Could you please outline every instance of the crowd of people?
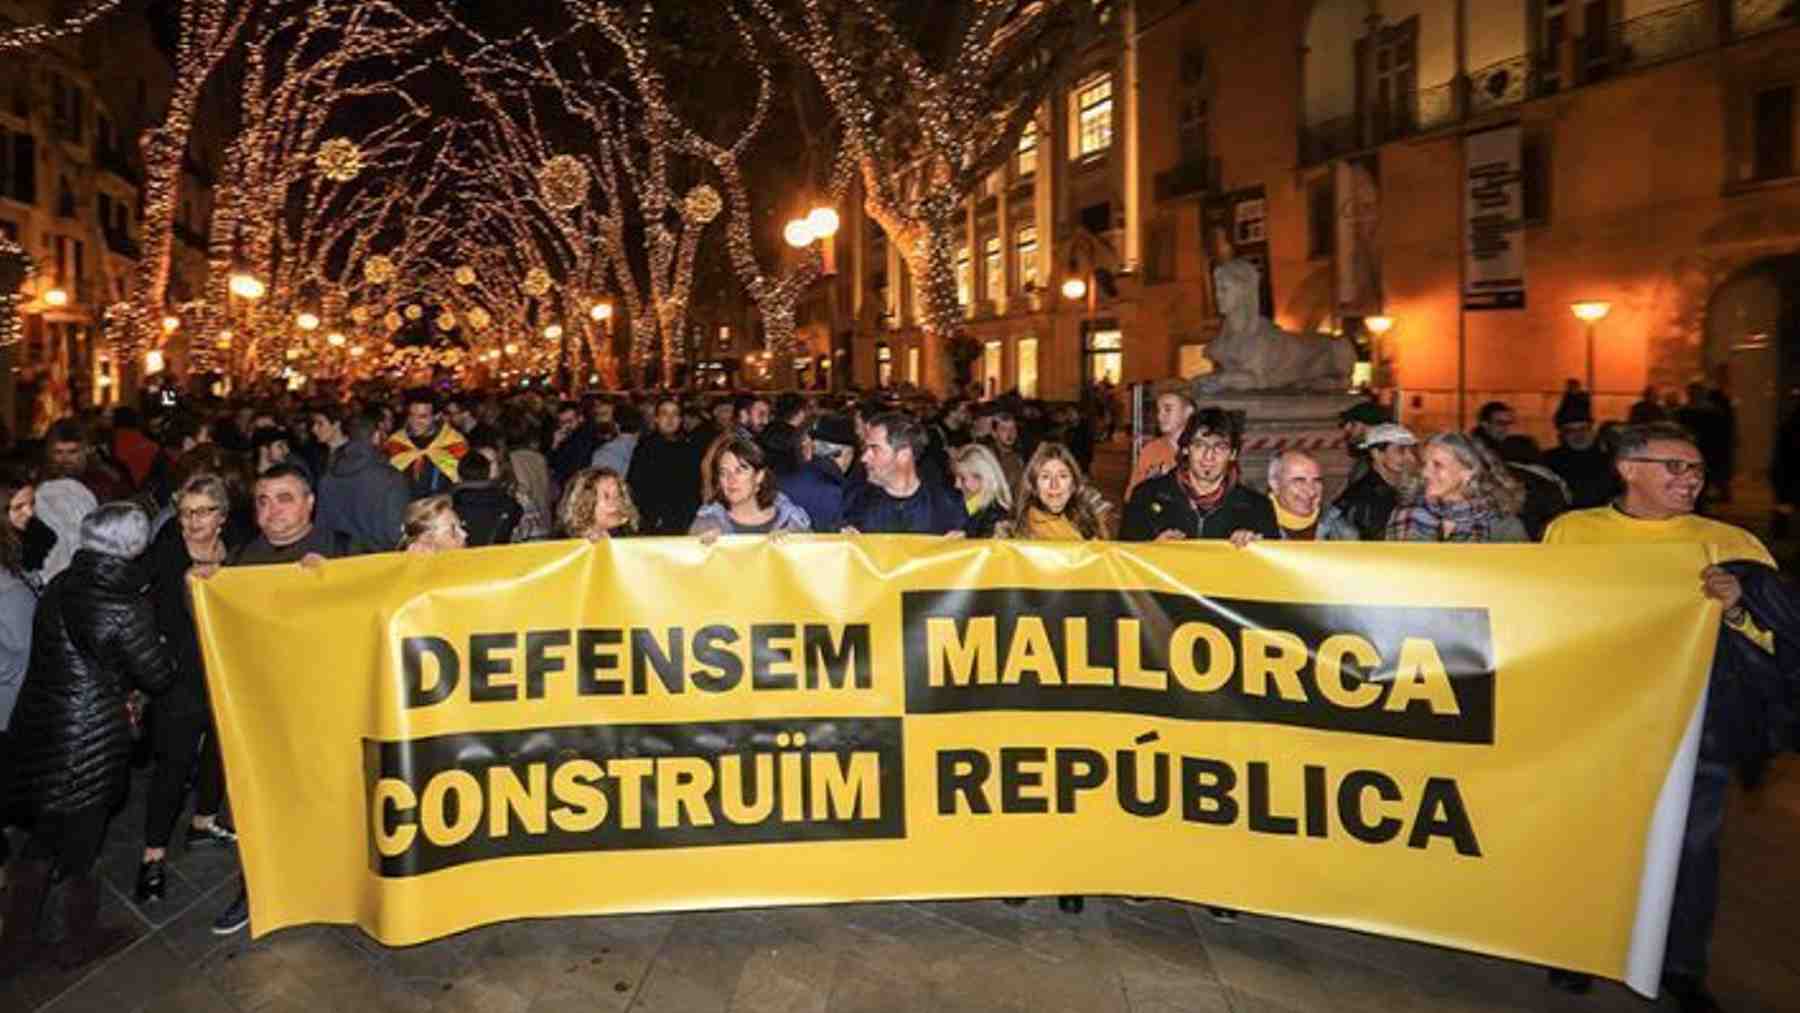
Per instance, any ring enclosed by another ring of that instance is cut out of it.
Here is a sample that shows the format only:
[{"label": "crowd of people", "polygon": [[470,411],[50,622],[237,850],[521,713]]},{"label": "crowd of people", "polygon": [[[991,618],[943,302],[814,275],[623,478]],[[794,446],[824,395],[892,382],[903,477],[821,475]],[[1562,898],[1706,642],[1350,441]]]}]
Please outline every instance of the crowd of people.
[{"label": "crowd of people", "polygon": [[[1571,389],[1555,414],[1558,444],[1547,452],[1519,433],[1509,405],[1485,404],[1472,431],[1417,435],[1370,400],[1340,418],[1353,466],[1345,489],[1327,502],[1323,462],[1301,450],[1280,453],[1257,475],[1244,462],[1245,419],[1170,383],[1155,393],[1155,433],[1140,444],[1128,483],[1114,496],[1091,480],[1096,444],[1112,426],[1092,408],[1019,399],[925,401],[819,395],[594,394],[580,399],[423,389],[308,404],[289,395],[164,410],[151,419],[123,406],[106,418],[65,419],[0,459],[0,497],[9,507],[0,538],[0,786],[5,822],[28,832],[10,865],[0,975],[45,956],[76,967],[117,947],[119,935],[100,924],[94,863],[126,792],[135,749],[149,764],[136,899],[154,905],[166,892],[168,848],[192,792],[187,845],[230,848],[235,842],[191,604],[190,576],[205,579],[224,566],[323,565],[332,558],[376,552],[438,553],[543,539],[820,533],[1139,542],[1220,539],[1242,547],[1263,540],[1476,542],[1710,542],[1730,564],[1707,569],[1699,589],[1724,605],[1725,633],[1749,649],[1720,654],[1742,687],[1780,686],[1772,661],[1786,612],[1758,607],[1781,594],[1768,553],[1752,534],[1695,514],[1714,469],[1701,437],[1659,416],[1599,428],[1588,395]],[[1717,838],[1729,774],[1766,762],[1779,722],[1774,700],[1714,693],[1671,929],[1668,985],[1688,1009],[1713,1009],[1702,982],[1717,888]],[[46,955],[37,937],[51,881],[64,880],[66,941]],[[241,894],[214,927],[234,933],[249,921]],[[1556,971],[1557,985],[1580,992],[1586,979]]]}]

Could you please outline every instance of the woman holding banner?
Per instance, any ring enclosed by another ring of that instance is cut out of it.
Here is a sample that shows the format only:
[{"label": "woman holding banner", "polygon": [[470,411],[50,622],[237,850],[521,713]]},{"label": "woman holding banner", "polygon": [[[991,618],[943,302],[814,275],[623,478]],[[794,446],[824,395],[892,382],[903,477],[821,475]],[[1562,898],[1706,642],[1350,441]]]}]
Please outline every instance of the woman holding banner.
[{"label": "woman holding banner", "polygon": [[1518,512],[1524,501],[1525,490],[1493,453],[1462,433],[1445,432],[1430,438],[1424,448],[1421,486],[1401,494],[1401,501],[1389,519],[1386,541],[1489,543],[1529,541]]},{"label": "woman holding banner", "polygon": [[711,458],[708,483],[713,491],[712,500],[700,509],[689,532],[708,544],[722,534],[767,534],[811,531],[810,517],[779,491],[762,449],[754,440],[741,436],[729,436],[720,442]]},{"label": "woman holding banner", "polygon": [[559,509],[559,522],[565,536],[596,541],[603,538],[636,535],[639,529],[640,516],[631,495],[627,482],[610,467],[583,469],[571,478]]},{"label": "woman holding banner", "polygon": [[998,460],[990,449],[979,443],[970,443],[954,449],[950,454],[955,484],[963,494],[969,519],[961,532],[968,538],[993,538],[997,526],[1005,522],[1012,512],[1013,498]]},{"label": "woman holding banner", "polygon": [[464,523],[454,508],[451,494],[432,495],[409,504],[404,516],[402,540],[399,547],[403,552],[430,554],[465,548],[467,544],[467,533]]},{"label": "woman holding banner", "polygon": [[[1071,541],[1104,540],[1108,538],[1107,524],[1112,509],[1100,493],[1087,483],[1078,464],[1069,450],[1061,443],[1045,443],[1040,445],[1024,468],[1017,502],[1011,519],[1000,524],[995,536],[1020,540]],[[1057,906],[1065,913],[1078,914],[1084,909],[1084,898],[1079,895],[1060,895]]]}]

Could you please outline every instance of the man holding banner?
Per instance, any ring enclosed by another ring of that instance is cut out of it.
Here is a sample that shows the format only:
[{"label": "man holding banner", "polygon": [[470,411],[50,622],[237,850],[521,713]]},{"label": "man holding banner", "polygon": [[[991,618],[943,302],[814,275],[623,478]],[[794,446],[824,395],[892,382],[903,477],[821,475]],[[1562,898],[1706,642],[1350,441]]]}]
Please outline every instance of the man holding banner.
[{"label": "man holding banner", "polygon": [[[1603,543],[1631,544],[1697,542],[1708,546],[1715,563],[1701,572],[1703,594],[1720,603],[1729,635],[1743,637],[1772,655],[1775,634],[1759,625],[1744,603],[1743,587],[1738,577],[1718,562],[1749,561],[1773,567],[1774,560],[1756,537],[1740,528],[1696,515],[1693,510],[1707,478],[1703,456],[1686,430],[1672,423],[1653,423],[1620,431],[1613,461],[1626,490],[1614,504],[1567,514],[1551,524],[1543,539],[1546,544]],[[1677,998],[1684,1013],[1700,1013],[1720,1009],[1704,986],[1710,940],[1719,898],[1720,841],[1732,768],[1763,744],[1735,741],[1734,729],[1743,727],[1716,695],[1708,704],[1683,838],[1663,967],[1663,987]],[[1589,976],[1551,970],[1552,982],[1569,991],[1586,992]],[[1732,655],[1722,652],[1714,661],[1715,687],[1721,668]]]}]

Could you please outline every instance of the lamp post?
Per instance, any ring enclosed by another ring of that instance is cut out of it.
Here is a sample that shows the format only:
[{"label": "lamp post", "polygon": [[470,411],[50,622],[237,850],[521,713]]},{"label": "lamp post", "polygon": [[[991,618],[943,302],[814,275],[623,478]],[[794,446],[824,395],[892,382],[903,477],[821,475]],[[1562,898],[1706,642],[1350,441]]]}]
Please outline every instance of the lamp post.
[{"label": "lamp post", "polygon": [[1597,324],[1610,313],[1611,306],[1609,302],[1597,300],[1585,300],[1571,303],[1571,312],[1586,325],[1586,388],[1591,398],[1594,394],[1596,381],[1595,350],[1595,333]]},{"label": "lamp post", "polygon": [[1371,344],[1371,368],[1370,375],[1372,387],[1381,387],[1383,378],[1381,347],[1382,339],[1394,327],[1395,319],[1386,315],[1376,315],[1364,318],[1363,324],[1373,337]]},{"label": "lamp post", "polygon": [[614,308],[610,301],[603,300],[595,303],[590,310],[590,318],[601,327],[601,346],[604,354],[597,357],[603,362],[609,386],[614,384],[618,378],[614,375],[613,362],[612,321]]},{"label": "lamp post", "polygon": [[[815,243],[819,243],[823,276],[835,276],[835,245],[829,241],[839,230],[841,223],[839,214],[829,206],[820,205],[815,207],[804,217],[788,221],[783,232],[784,240],[795,249],[805,249]],[[837,332],[835,288],[828,292],[831,300],[830,319],[827,323],[828,343],[835,346]],[[780,364],[783,371],[791,371],[793,367],[791,360]]]}]

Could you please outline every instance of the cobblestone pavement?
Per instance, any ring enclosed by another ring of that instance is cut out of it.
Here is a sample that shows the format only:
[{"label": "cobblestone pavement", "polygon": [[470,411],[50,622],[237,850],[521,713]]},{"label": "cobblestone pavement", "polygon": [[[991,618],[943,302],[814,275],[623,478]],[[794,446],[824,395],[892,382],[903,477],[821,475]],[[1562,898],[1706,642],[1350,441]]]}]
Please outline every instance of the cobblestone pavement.
[{"label": "cobblestone pavement", "polygon": [[[1015,908],[993,901],[870,904],[639,916],[551,919],[490,926],[410,949],[385,949],[354,929],[327,925],[290,929],[260,939],[214,937],[208,925],[238,887],[234,858],[215,851],[175,852],[168,900],[142,911],[129,901],[136,858],[136,820],[117,824],[103,865],[108,887],[102,917],[139,933],[132,947],[81,975],[38,972],[0,988],[0,1009],[9,1013],[284,1013],[288,1011],[482,1013],[851,1011],[1131,1011],[1135,1013],[1279,1013],[1287,1011],[1557,1011],[1605,1013],[1674,1009],[1670,1001],[1650,1005],[1615,983],[1599,982],[1585,999],[1552,991],[1538,967],[1253,914],[1222,926],[1196,906],[1093,897],[1082,915],[1062,915],[1048,899]],[[1713,984],[1727,1010],[1743,1013],[1800,1011],[1800,868],[1791,858],[1800,816],[1800,757],[1789,756],[1758,792],[1734,799],[1726,844],[1724,903],[1714,949]]]},{"label": "cobblestone pavement", "polygon": [[[214,937],[208,926],[237,890],[237,864],[229,852],[175,850],[167,901],[144,910],[131,903],[144,786],[140,777],[132,808],[115,823],[103,864],[107,887],[102,918],[137,932],[134,944],[97,967],[72,975],[40,971],[0,987],[0,1013],[247,1013],[405,1011],[508,1013],[834,1011],[1132,1011],[1136,1013],[1283,1013],[1287,1011],[1561,1011],[1599,1013],[1674,1009],[1672,1002],[1647,1003],[1617,984],[1600,981],[1586,998],[1550,990],[1540,968],[1451,950],[1255,915],[1218,925],[1198,906],[1092,897],[1082,915],[1063,915],[1046,899],[1015,908],[992,901],[869,904],[646,916],[549,919],[490,926],[410,949],[385,949],[350,927],[318,926],[291,929],[260,939]],[[1788,756],[1759,791],[1734,797],[1725,844],[1724,900],[1714,947],[1713,987],[1733,1013],[1790,1013],[1800,1009],[1800,865],[1793,860],[1800,823],[1800,756]],[[1103,459],[1095,471],[1120,475],[1116,464]]]}]

